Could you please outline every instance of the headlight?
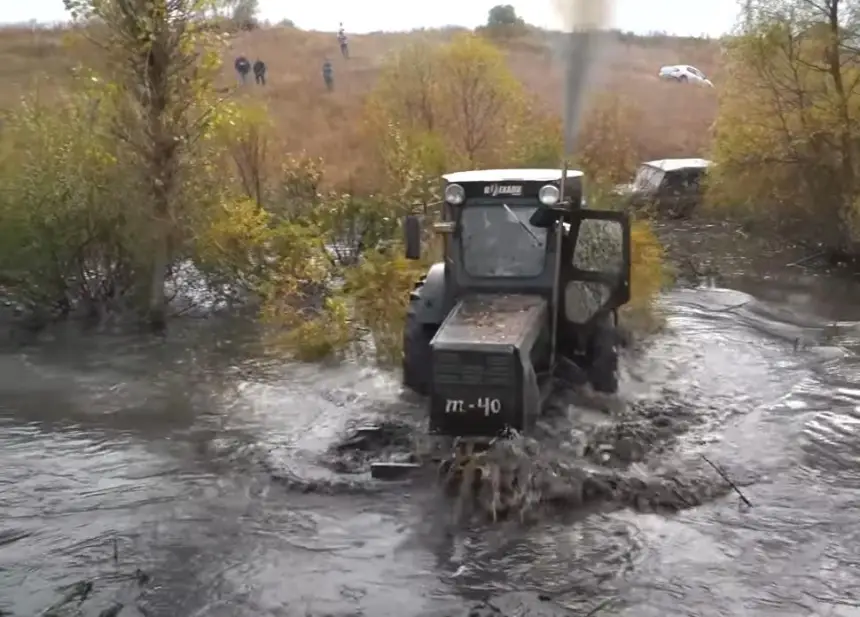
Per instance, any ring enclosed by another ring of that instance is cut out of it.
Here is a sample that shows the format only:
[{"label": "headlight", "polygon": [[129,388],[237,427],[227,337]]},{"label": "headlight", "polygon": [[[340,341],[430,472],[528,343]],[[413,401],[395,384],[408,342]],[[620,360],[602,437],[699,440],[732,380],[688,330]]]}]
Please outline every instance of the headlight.
[{"label": "headlight", "polygon": [[461,185],[455,184],[450,184],[445,188],[444,197],[446,202],[452,205],[461,205],[465,200],[465,190]]},{"label": "headlight", "polygon": [[544,206],[552,206],[558,203],[560,196],[560,192],[558,188],[552,185],[546,185],[541,187],[538,194],[539,200]]}]

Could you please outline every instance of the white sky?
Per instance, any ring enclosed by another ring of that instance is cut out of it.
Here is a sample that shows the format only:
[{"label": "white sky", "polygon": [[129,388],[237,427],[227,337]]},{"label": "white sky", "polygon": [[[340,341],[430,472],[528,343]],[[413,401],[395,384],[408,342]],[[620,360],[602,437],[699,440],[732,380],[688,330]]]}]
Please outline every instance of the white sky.
[{"label": "white sky", "polygon": [[[513,4],[519,15],[529,22],[544,27],[561,27],[550,0],[438,0],[410,3],[391,0],[316,0],[301,2],[291,2],[287,0],[260,0],[261,18],[274,21],[289,17],[301,28],[318,30],[335,31],[342,20],[347,31],[358,33],[380,30],[407,30],[412,28],[457,25],[472,27],[485,23],[488,10],[496,4]],[[624,30],[646,33],[659,30],[674,34],[719,36],[729,30],[734,24],[737,13],[737,0],[616,0],[614,26]],[[57,22],[67,19],[62,0],[29,0],[22,2],[1,1],[5,5],[0,13],[0,22],[17,23],[32,21]]]}]

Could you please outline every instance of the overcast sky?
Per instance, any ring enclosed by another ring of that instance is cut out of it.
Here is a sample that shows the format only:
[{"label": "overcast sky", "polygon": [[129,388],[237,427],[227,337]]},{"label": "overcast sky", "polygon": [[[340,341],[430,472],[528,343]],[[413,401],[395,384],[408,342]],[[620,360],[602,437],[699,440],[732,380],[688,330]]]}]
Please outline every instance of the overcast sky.
[{"label": "overcast sky", "polygon": [[[473,27],[484,23],[489,9],[498,3],[511,3],[526,21],[544,27],[560,27],[559,20],[552,8],[552,0],[434,0],[405,3],[392,0],[316,0],[297,2],[286,0],[260,0],[262,18],[273,21],[290,18],[301,28],[334,31],[341,20],[348,31],[360,33],[377,30],[399,30],[450,25]],[[614,23],[617,28],[643,33],[661,31],[678,34],[718,36],[733,27],[737,13],[737,0],[616,0]],[[0,22],[17,23],[30,21],[55,22],[67,19],[62,0],[29,0],[22,2],[0,0],[5,5],[0,12]]]}]

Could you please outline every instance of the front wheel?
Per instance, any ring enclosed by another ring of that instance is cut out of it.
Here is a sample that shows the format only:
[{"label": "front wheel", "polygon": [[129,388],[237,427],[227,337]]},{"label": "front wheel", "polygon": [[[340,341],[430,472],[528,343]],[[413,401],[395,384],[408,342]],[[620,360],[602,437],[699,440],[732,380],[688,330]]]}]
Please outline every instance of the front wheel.
[{"label": "front wheel", "polygon": [[417,297],[411,301],[405,324],[403,338],[403,385],[407,388],[418,394],[425,396],[430,395],[432,375],[430,343],[438,327],[421,323],[418,319],[416,308],[421,299]]}]

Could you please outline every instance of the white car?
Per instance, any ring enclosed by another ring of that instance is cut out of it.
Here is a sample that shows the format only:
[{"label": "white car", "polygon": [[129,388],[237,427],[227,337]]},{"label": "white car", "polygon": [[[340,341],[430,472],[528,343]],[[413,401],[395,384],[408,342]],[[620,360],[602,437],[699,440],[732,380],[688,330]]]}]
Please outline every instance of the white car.
[{"label": "white car", "polygon": [[683,83],[691,82],[713,87],[713,83],[698,69],[689,65],[662,66],[657,77],[666,80],[674,80]]}]

